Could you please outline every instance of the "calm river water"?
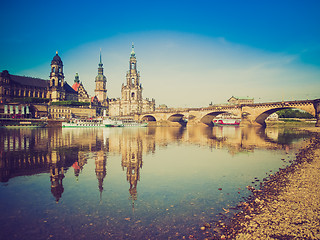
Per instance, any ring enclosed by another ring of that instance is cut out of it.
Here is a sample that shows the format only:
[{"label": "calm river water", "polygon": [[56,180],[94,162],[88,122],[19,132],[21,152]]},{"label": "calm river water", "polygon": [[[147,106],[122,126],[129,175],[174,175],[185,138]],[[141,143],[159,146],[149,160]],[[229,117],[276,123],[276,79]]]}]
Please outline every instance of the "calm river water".
[{"label": "calm river water", "polygon": [[296,133],[284,128],[269,128],[265,129],[230,127],[190,127],[186,128],[164,127],[154,128],[141,128],[67,129],[0,129],[0,136],[0,209],[1,239],[180,239],[185,236],[201,234],[200,228],[204,223],[215,221],[250,194],[246,186],[259,186],[259,181],[291,162],[303,140],[309,138],[307,134]]}]

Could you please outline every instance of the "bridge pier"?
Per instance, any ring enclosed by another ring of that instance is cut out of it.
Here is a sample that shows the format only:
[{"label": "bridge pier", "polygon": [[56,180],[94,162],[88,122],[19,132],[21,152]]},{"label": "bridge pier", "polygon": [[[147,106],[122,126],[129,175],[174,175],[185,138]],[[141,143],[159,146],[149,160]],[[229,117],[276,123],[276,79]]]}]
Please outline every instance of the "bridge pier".
[{"label": "bridge pier", "polygon": [[314,99],[313,105],[314,103],[315,112],[316,122],[315,127],[320,127],[320,99],[316,99],[315,101]]},{"label": "bridge pier", "polygon": [[265,122],[260,124],[261,123],[257,123],[256,121],[249,120],[251,119],[242,118],[241,121],[240,126],[246,126],[261,127],[266,127],[266,123]]}]

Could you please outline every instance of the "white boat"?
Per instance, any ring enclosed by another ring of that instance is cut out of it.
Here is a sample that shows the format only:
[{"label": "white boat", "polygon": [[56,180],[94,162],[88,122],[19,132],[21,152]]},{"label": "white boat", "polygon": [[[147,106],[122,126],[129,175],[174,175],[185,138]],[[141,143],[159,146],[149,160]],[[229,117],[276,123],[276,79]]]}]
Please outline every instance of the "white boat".
[{"label": "white boat", "polygon": [[123,126],[124,127],[145,127],[149,124],[146,122],[139,122],[129,118],[125,119],[121,119]]},{"label": "white boat", "polygon": [[122,121],[110,119],[111,118],[106,118],[108,119],[72,119],[68,122],[63,122],[62,125],[63,128],[71,128],[73,127],[78,128],[82,128],[101,127],[122,127]]}]

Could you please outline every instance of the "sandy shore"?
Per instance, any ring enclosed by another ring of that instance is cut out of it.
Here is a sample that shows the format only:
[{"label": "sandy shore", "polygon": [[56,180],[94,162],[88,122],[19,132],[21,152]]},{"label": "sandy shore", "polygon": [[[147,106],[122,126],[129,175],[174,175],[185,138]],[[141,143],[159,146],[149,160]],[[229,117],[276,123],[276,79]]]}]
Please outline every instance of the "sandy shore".
[{"label": "sandy shore", "polygon": [[[219,223],[214,232],[213,236],[206,239],[279,239],[283,240],[292,239],[320,239],[320,139],[319,134],[311,133],[312,137],[310,143],[301,149],[297,155],[295,163],[271,176],[268,180],[264,181],[259,190],[249,186],[248,187],[254,194],[245,202],[239,204],[240,211],[236,214],[228,224]],[[320,128],[312,128],[311,132],[320,132]],[[309,129],[300,128],[304,131]]]}]

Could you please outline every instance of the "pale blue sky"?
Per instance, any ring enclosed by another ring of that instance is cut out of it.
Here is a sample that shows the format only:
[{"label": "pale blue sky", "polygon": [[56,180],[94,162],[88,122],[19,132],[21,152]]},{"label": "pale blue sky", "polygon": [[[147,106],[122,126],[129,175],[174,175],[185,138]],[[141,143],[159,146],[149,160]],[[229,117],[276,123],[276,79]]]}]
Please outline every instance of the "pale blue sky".
[{"label": "pale blue sky", "polygon": [[102,58],[108,83],[108,97],[120,97],[121,84],[126,82],[125,76],[131,51],[131,43],[134,42],[140,72],[144,98],[156,98],[156,104],[164,104],[175,107],[197,107],[206,106],[210,103],[224,103],[232,95],[254,97],[256,102],[320,98],[320,28],[319,1],[217,1],[213,0],[185,1],[98,1],[83,2],[75,1],[59,1],[47,3],[46,1],[17,1],[1,2],[0,27],[0,71],[6,69],[12,74],[33,76],[48,79],[51,61],[57,49],[64,63],[65,80],[72,86],[75,73],[78,72],[81,80],[91,96],[94,89],[94,79],[97,74],[100,47],[102,51]]}]

